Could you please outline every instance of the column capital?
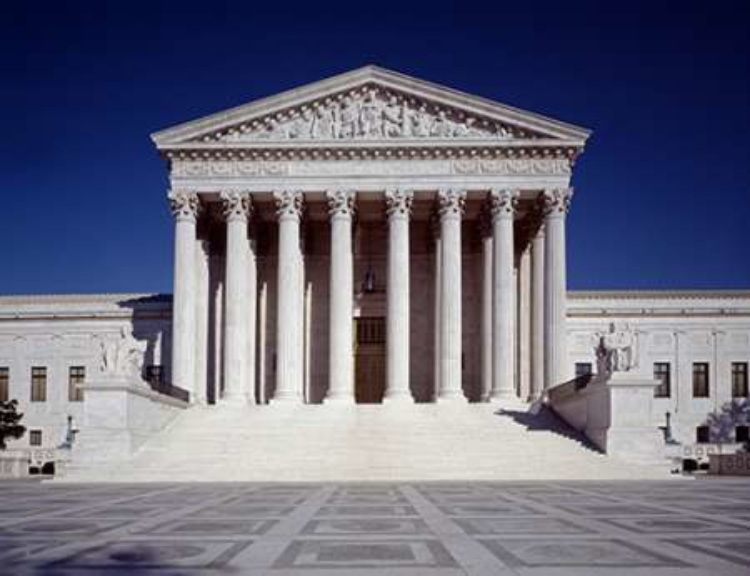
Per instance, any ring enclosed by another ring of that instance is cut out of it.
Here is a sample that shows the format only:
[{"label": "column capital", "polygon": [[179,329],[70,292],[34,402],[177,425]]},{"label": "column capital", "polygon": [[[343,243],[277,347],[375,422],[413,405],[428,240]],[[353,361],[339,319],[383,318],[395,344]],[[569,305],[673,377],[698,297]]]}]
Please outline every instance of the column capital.
[{"label": "column capital", "polygon": [[326,192],[326,196],[329,210],[329,215],[332,219],[336,217],[345,217],[350,218],[354,215],[355,207],[355,199],[356,195],[354,191],[346,189],[341,189],[337,190],[331,190]]},{"label": "column capital", "polygon": [[200,211],[200,201],[197,193],[191,191],[179,190],[170,190],[168,197],[171,211],[176,220],[188,220],[195,221]]},{"label": "column capital", "polygon": [[455,218],[460,219],[464,211],[466,191],[458,189],[450,189],[447,188],[438,190],[437,196],[438,204],[438,210],[441,221],[450,218]]},{"label": "column capital", "polygon": [[540,196],[540,203],[542,211],[545,217],[563,216],[568,212],[573,193],[573,187],[567,188],[555,188],[545,189]]},{"label": "column capital", "polygon": [[222,202],[222,209],[224,216],[227,221],[238,220],[246,220],[250,217],[253,208],[249,194],[237,191],[221,191],[220,198]]},{"label": "column capital", "polygon": [[303,210],[303,193],[299,191],[285,189],[272,192],[276,205],[276,210],[277,216],[280,220],[292,218],[299,220],[301,218]]},{"label": "column capital", "polygon": [[489,208],[493,222],[499,218],[513,218],[517,206],[520,193],[517,189],[501,188],[491,190],[488,196]]},{"label": "column capital", "polygon": [[386,211],[389,218],[398,217],[403,217],[407,218],[410,216],[413,200],[413,191],[401,188],[390,188],[385,191]]}]

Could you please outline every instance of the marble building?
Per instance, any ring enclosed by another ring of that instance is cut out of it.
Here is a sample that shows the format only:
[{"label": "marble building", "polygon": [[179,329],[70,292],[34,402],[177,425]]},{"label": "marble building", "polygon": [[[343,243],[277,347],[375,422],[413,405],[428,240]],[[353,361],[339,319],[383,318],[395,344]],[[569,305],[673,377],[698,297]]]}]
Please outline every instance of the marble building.
[{"label": "marble building", "polygon": [[40,446],[54,447],[63,435],[67,414],[80,421],[85,397],[76,387],[99,373],[102,345],[126,326],[143,345],[142,377],[185,390],[192,405],[371,404],[449,403],[527,401],[541,397],[546,390],[596,369],[596,342],[611,329],[631,339],[632,369],[659,380],[651,420],[660,427],[669,411],[673,435],[682,442],[742,441],[749,423],[740,422],[720,440],[701,430],[709,415],[734,402],[747,402],[750,353],[750,291],[679,292],[568,292],[566,282],[566,215],[573,204],[572,172],[590,134],[584,129],[375,67],[367,67],[171,128],[152,135],[169,177],[168,201],[174,217],[174,294],[164,295],[0,297],[0,395],[19,398],[30,428],[41,432]]}]

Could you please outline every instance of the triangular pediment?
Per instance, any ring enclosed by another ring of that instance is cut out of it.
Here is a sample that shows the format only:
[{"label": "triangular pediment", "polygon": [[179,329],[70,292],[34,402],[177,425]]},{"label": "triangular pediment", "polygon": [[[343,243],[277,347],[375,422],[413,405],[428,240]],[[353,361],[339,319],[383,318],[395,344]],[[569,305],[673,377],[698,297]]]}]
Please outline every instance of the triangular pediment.
[{"label": "triangular pediment", "polygon": [[196,146],[289,145],[311,143],[343,145],[349,143],[372,142],[435,142],[451,142],[494,143],[528,141],[558,141],[562,144],[582,146],[589,134],[587,130],[380,68],[369,66],[156,133],[152,137],[160,149]]}]

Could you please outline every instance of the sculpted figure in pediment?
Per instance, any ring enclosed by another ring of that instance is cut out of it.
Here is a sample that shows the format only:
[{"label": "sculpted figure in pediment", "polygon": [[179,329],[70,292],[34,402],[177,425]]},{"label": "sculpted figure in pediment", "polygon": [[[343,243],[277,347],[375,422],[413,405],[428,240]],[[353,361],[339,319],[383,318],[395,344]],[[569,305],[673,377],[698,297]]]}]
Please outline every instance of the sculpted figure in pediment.
[{"label": "sculpted figure in pediment", "polygon": [[360,103],[355,100],[349,95],[344,100],[339,113],[339,138],[352,138],[360,134],[359,124],[360,116]]},{"label": "sculpted figure in pediment", "polygon": [[393,95],[383,109],[383,117],[384,127],[383,132],[386,137],[399,137],[402,133],[402,127],[403,107],[398,103],[398,99]]},{"label": "sculpted figure in pediment", "polygon": [[382,110],[383,106],[381,102],[376,98],[375,91],[369,91],[362,107],[361,120],[362,135],[367,138],[377,138],[383,136],[383,114]]}]

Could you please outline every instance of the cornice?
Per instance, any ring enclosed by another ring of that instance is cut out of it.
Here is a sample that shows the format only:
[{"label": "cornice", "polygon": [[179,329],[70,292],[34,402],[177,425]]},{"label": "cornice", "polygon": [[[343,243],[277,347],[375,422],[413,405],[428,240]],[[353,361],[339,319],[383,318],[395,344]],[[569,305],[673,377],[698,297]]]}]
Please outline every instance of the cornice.
[{"label": "cornice", "polygon": [[738,300],[750,300],[750,290],[687,290],[683,289],[671,290],[625,290],[580,290],[568,291],[568,298],[575,300],[595,299],[599,300],[608,299],[622,299],[626,300],[641,299],[691,300],[725,299]]},{"label": "cornice", "polygon": [[92,303],[110,303],[115,304],[124,302],[155,303],[169,303],[172,299],[172,294],[146,293],[100,293],[96,294],[42,294],[20,295],[0,295],[0,306],[36,304],[69,304]]},{"label": "cornice", "polygon": [[481,158],[496,159],[567,159],[573,164],[582,152],[583,143],[578,141],[544,140],[514,140],[499,142],[479,142],[475,140],[402,140],[397,143],[389,141],[347,141],[285,142],[270,143],[264,142],[230,143],[186,143],[165,145],[160,148],[162,156],[170,160],[327,160],[444,159],[465,160]]}]

